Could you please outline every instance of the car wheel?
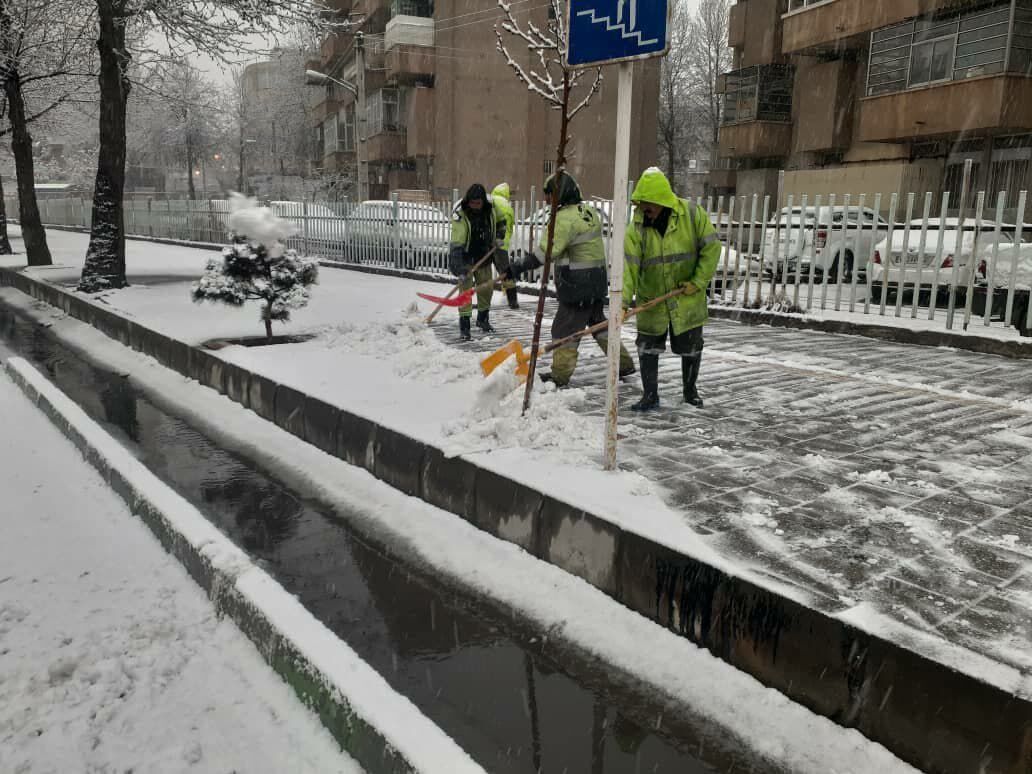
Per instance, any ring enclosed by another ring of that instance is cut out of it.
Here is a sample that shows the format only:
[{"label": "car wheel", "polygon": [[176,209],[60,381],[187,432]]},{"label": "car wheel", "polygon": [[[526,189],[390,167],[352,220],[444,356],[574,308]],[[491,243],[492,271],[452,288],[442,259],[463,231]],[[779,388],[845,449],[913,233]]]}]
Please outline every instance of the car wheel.
[{"label": "car wheel", "polygon": [[826,273],[827,283],[833,283],[837,282],[838,276],[839,256],[837,253]]}]

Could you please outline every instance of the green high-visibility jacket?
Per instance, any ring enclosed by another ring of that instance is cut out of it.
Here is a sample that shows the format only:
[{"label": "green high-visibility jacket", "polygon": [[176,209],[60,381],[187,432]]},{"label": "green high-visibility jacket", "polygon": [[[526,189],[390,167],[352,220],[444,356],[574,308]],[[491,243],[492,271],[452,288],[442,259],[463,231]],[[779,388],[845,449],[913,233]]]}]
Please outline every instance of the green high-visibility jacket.
[{"label": "green high-visibility jacket", "polygon": [[501,183],[494,188],[491,194],[492,203],[499,219],[503,220],[505,224],[505,235],[502,246],[507,252],[510,248],[512,235],[514,231],[515,221],[514,210],[511,204],[510,199],[511,194],[509,185],[506,183]]},{"label": "green high-visibility jacket", "polygon": [[[483,257],[483,255],[469,255],[469,250],[472,231],[469,219],[464,209],[460,206],[453,215],[451,227],[450,253],[449,258],[451,271],[458,276],[464,272]],[[499,217],[495,207],[485,204],[490,225],[490,230],[494,237],[494,243],[497,247],[493,259],[495,266],[504,268],[507,264],[507,255],[503,245],[505,230],[505,224]]]},{"label": "green high-visibility jacket", "polygon": [[[606,299],[608,283],[606,256],[601,216],[594,208],[582,202],[561,207],[557,210],[552,254],[557,297],[562,303],[577,304]],[[542,263],[547,250],[548,228],[545,224],[541,229],[538,255],[531,255],[529,264],[522,269],[534,268]]]},{"label": "green high-visibility jacket", "polygon": [[703,325],[709,320],[706,291],[718,264],[721,247],[716,231],[705,210],[675,196],[666,176],[656,168],[650,168],[641,177],[632,195],[632,201],[658,204],[671,210],[666,232],[662,237],[656,229],[644,225],[642,212],[638,208],[626,234],[623,300],[625,306],[641,305],[690,282],[699,292],[673,298],[635,316],[638,332],[659,336],[672,327],[674,336]]}]

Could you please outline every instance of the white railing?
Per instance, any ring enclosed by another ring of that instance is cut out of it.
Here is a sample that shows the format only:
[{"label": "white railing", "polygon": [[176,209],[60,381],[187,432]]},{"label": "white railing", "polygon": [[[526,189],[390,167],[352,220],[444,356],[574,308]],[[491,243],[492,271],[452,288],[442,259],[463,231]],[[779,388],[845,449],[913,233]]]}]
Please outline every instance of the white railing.
[{"label": "white railing", "polygon": [[[864,195],[786,196],[779,207],[773,197],[745,196],[695,201],[706,208],[721,237],[721,254],[710,292],[711,304],[816,315],[896,318],[953,329],[1013,327],[1030,336],[1032,327],[1032,225],[1024,222],[1026,191],[1013,198],[1001,191],[991,204],[985,193],[955,198],[949,194]],[[391,200],[379,202],[270,202],[274,212],[294,224],[296,232],[287,246],[329,262],[367,265],[447,274],[452,202],[414,203]],[[125,201],[127,234],[208,243],[224,243],[227,238],[228,209],[225,201],[153,200]],[[539,241],[547,220],[547,209],[533,200],[513,202],[517,221],[511,251],[519,256]],[[88,228],[91,204],[85,199],[41,199],[39,204],[45,224]],[[595,202],[609,220],[608,202]],[[15,202],[9,201],[8,213],[17,213]]]}]

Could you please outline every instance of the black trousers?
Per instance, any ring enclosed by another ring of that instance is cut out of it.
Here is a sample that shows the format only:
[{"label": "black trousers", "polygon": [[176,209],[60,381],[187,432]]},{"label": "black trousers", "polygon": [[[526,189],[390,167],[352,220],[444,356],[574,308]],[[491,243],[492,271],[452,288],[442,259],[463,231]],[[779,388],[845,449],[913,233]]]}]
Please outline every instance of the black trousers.
[{"label": "black trousers", "polygon": [[683,357],[688,357],[701,355],[704,343],[703,332],[704,327],[700,326],[677,335],[673,334],[672,329],[658,335],[637,333],[636,344],[639,355],[659,355],[666,351],[666,341],[669,333],[672,352]]}]

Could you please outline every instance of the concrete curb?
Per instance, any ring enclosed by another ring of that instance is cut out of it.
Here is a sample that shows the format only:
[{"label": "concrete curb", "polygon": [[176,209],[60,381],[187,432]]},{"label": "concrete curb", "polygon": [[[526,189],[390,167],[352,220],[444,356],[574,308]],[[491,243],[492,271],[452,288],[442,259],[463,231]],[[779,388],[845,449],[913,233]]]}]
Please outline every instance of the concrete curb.
[{"label": "concrete curb", "polygon": [[183,565],[221,613],[227,614],[256,646],[268,664],[291,686],[303,704],[316,713],[341,746],[369,772],[377,774],[484,772],[455,742],[424,716],[359,657],[182,498],[147,470],[65,395],[22,358],[10,358],[4,366],[7,373],[23,392],[77,448],[174,557]]},{"label": "concrete curb", "polygon": [[[447,458],[437,448],[243,369],[229,388],[225,374],[230,366],[204,350],[192,348],[188,358],[169,356],[180,343],[123,319],[131,327],[128,345],[224,394],[237,393],[250,410],[340,459],[363,468],[403,492],[459,515],[479,528],[585,580],[633,610],[683,636],[801,704],[845,726],[852,727],[914,765],[931,772],[996,772],[1003,774],[1032,771],[1032,702],[845,622],[831,612],[810,607],[621,528],[600,517],[459,458]],[[0,270],[0,285],[11,284],[54,304],[122,341],[120,326],[82,297],[8,270]]]}]

